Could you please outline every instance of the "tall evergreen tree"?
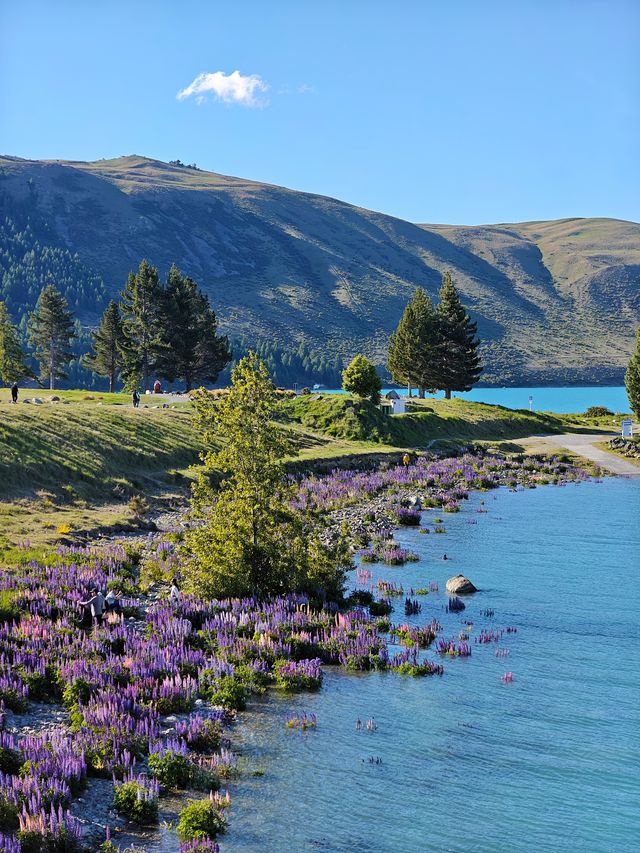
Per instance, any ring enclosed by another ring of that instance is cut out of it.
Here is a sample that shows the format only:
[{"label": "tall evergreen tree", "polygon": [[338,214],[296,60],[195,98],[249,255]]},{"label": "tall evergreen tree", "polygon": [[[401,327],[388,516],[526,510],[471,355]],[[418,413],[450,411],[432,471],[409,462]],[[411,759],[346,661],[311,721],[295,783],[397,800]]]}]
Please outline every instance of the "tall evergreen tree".
[{"label": "tall evergreen tree", "polygon": [[439,303],[436,311],[439,328],[439,351],[437,361],[437,374],[435,387],[444,390],[446,399],[450,399],[452,390],[467,391],[476,383],[482,371],[481,363],[478,351],[479,343],[476,337],[477,324],[471,320],[459,297],[450,273],[446,272],[443,277],[443,283],[439,292]]},{"label": "tall evergreen tree", "polygon": [[392,335],[390,341],[388,365],[395,381],[407,384],[409,393],[414,385],[418,387],[420,396],[424,396],[425,391],[433,387],[436,380],[436,362],[438,351],[438,325],[430,298],[422,288],[417,288],[411,301],[406,307],[396,330]]},{"label": "tall evergreen tree", "polygon": [[159,355],[158,368],[160,374],[171,381],[182,379],[188,392],[196,382],[214,382],[232,358],[227,337],[218,335],[216,316],[206,297],[191,278],[182,274],[174,264],[168,274],[164,297],[162,339],[164,345]]},{"label": "tall evergreen tree", "polygon": [[388,368],[394,381],[400,384],[406,384],[409,396],[412,392],[412,366],[411,353],[412,343],[415,327],[412,304],[408,303],[396,328],[390,337],[388,353]]},{"label": "tall evergreen tree", "polygon": [[141,381],[143,390],[149,390],[151,372],[154,368],[161,346],[161,330],[163,307],[163,294],[159,279],[157,268],[151,266],[146,259],[141,262],[137,273],[130,272],[123,294],[121,303],[123,339],[121,347],[122,362],[121,374],[127,388],[137,387]]},{"label": "tall evergreen tree", "polygon": [[426,390],[434,390],[437,386],[437,378],[439,350],[439,323],[433,308],[432,300],[422,288],[416,288],[412,304],[412,311],[414,319],[414,333],[412,341],[411,354],[412,363],[411,374],[414,384],[418,387],[420,397],[424,397]]},{"label": "tall evergreen tree", "polygon": [[54,390],[56,379],[68,378],[64,369],[74,356],[70,348],[72,340],[76,337],[72,314],[68,309],[67,301],[53,284],[49,284],[41,292],[35,309],[29,316],[29,340],[35,348],[35,357],[40,365],[40,381],[48,381],[50,390]]},{"label": "tall evergreen tree", "polygon": [[0,302],[0,384],[9,385],[27,376],[32,377],[33,373],[27,363],[26,356],[21,346],[17,328],[12,322],[4,302]]},{"label": "tall evergreen tree", "polygon": [[636,348],[629,362],[625,376],[625,384],[632,410],[638,419],[640,419],[640,326],[637,331],[637,341]]},{"label": "tall evergreen tree", "polygon": [[82,358],[82,364],[96,374],[108,378],[110,392],[114,391],[122,360],[121,349],[124,343],[123,326],[119,307],[115,301],[111,301],[103,314],[98,329],[92,333],[93,345],[93,351]]}]

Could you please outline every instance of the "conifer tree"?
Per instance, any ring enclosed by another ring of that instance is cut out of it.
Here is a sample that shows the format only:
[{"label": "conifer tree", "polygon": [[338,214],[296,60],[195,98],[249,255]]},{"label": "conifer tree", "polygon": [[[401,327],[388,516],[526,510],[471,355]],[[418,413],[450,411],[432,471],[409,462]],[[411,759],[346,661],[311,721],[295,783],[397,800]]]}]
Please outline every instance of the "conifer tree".
[{"label": "conifer tree", "polygon": [[121,314],[117,302],[111,301],[102,316],[98,329],[92,333],[93,343],[93,352],[83,357],[82,364],[98,375],[108,377],[110,393],[114,391],[121,364],[121,349],[124,343],[124,339]]},{"label": "conifer tree", "polygon": [[4,302],[0,302],[0,384],[9,385],[25,377],[32,377],[33,373],[27,363],[26,356],[21,346],[17,328],[12,322]]},{"label": "conifer tree", "polygon": [[412,304],[408,303],[406,307],[396,329],[390,337],[388,355],[388,368],[394,381],[400,384],[406,384],[409,396],[411,396],[412,386],[412,343],[415,327]]},{"label": "conifer tree", "polygon": [[417,288],[411,301],[406,307],[396,330],[391,336],[388,363],[389,369],[395,381],[407,384],[410,394],[412,385],[418,387],[420,396],[424,396],[425,391],[432,388],[436,379],[436,360],[438,352],[438,327],[431,300],[423,288]]},{"label": "conifer tree", "polygon": [[632,410],[636,417],[640,419],[640,326],[637,331],[637,339],[636,348],[629,362],[625,375],[625,385]]},{"label": "conifer tree", "polygon": [[183,275],[174,264],[168,274],[164,297],[162,335],[163,346],[159,354],[158,369],[161,375],[171,381],[182,379],[188,392],[198,382],[215,382],[219,374],[231,360],[231,354],[227,337],[218,335],[216,316],[207,299],[190,277]]},{"label": "conifer tree", "polygon": [[35,309],[29,316],[29,340],[35,348],[34,356],[40,365],[40,381],[48,381],[50,390],[54,390],[56,379],[68,378],[64,369],[74,356],[70,348],[72,340],[76,337],[72,314],[68,309],[67,301],[53,284],[49,284],[41,292]]},{"label": "conifer tree", "polygon": [[141,383],[144,391],[149,389],[151,371],[153,370],[161,348],[161,328],[163,308],[163,293],[159,280],[157,268],[151,266],[146,259],[141,262],[137,273],[130,272],[123,294],[121,303],[123,340],[121,347],[122,362],[121,373],[126,388],[135,388]]},{"label": "conifer tree", "polygon": [[[219,400],[202,388],[194,396],[197,430],[206,445],[219,447],[203,454],[204,472],[200,477],[196,494],[198,507],[205,507],[205,522],[190,529],[185,536],[187,559],[184,568],[186,587],[200,596],[217,598],[279,595],[288,592],[305,592],[335,600],[342,595],[346,568],[351,567],[351,558],[343,540],[336,545],[324,545],[313,520],[292,508],[293,487],[285,481],[284,458],[294,450],[288,436],[274,420],[277,408],[277,396],[264,362],[251,351],[233,370],[230,391]],[[223,477],[218,489],[212,490],[209,479],[212,473],[218,479],[222,471]]]},{"label": "conifer tree", "polygon": [[439,328],[439,350],[437,360],[436,388],[444,390],[446,399],[451,399],[451,390],[468,391],[476,383],[482,371],[481,361],[478,352],[479,342],[476,338],[477,324],[471,320],[459,297],[450,273],[446,272],[443,277],[443,283],[439,292],[439,303],[436,311]]},{"label": "conifer tree", "polygon": [[433,304],[427,293],[421,288],[416,288],[412,304],[412,312],[414,320],[414,333],[412,341],[411,354],[412,363],[411,374],[414,384],[418,387],[420,397],[424,397],[426,390],[436,390],[437,382],[439,350],[439,323],[433,308]]}]

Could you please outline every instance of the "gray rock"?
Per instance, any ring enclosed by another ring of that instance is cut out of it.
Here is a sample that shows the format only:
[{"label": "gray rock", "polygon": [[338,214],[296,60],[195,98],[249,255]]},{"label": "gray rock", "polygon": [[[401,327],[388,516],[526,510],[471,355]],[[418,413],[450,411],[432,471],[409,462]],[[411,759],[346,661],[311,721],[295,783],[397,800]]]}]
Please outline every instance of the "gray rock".
[{"label": "gray rock", "polygon": [[467,578],[464,575],[460,574],[448,579],[446,583],[446,592],[453,594],[470,594],[478,591],[474,584]]}]

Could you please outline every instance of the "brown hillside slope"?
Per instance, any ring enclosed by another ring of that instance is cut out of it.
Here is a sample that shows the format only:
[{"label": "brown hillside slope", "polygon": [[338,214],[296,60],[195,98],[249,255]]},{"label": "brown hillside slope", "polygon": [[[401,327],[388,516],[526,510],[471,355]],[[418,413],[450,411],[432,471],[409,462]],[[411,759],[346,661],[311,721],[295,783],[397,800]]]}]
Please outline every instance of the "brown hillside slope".
[{"label": "brown hillside slope", "polygon": [[450,269],[480,327],[488,378],[499,383],[549,381],[619,381],[632,348],[635,327],[640,321],[640,225],[616,220],[596,219],[474,227],[417,225],[330,198],[131,156],[91,163],[0,158],[0,208],[3,214],[26,213],[48,223],[50,241],[77,253],[85,264],[103,277],[109,293],[116,294],[141,257],[147,257],[165,272],[173,261],[197,280],[209,294],[227,332],[290,342],[304,339],[315,348],[348,357],[361,350],[383,363],[387,340],[415,286],[422,285],[435,297],[443,271]]}]

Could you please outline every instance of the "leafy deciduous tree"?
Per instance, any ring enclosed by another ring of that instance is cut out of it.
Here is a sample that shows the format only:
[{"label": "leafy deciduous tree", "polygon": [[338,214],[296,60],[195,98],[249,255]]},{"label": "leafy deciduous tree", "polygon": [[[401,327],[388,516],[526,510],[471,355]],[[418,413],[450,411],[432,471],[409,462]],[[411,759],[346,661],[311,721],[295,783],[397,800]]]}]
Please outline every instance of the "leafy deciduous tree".
[{"label": "leafy deciduous tree", "polygon": [[364,355],[357,355],[350,363],[343,372],[342,376],[343,380],[342,386],[344,390],[363,398],[367,398],[374,402],[378,402],[382,385],[381,380],[374,365]]},{"label": "leafy deciduous tree", "polygon": [[42,381],[48,380],[50,390],[55,389],[55,379],[68,377],[64,369],[74,356],[70,348],[71,342],[76,336],[73,319],[66,300],[53,284],[49,284],[42,290],[34,311],[29,316],[29,338],[35,349],[35,357],[40,365],[40,377]]}]

